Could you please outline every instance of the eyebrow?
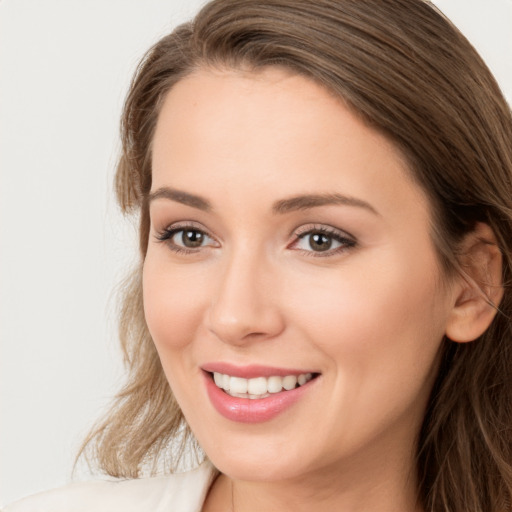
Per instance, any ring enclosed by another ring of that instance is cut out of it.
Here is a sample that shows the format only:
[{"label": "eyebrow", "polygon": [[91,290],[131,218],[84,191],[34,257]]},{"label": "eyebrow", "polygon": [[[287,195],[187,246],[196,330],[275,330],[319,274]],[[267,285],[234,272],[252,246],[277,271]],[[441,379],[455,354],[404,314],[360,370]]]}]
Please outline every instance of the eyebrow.
[{"label": "eyebrow", "polygon": [[204,211],[211,211],[212,209],[211,203],[207,200],[199,196],[167,187],[162,187],[149,194],[148,201],[150,203],[155,200],[163,198],[177,202]]},{"label": "eyebrow", "polygon": [[317,207],[329,205],[342,205],[363,208],[371,212],[376,215],[380,215],[374,207],[365,201],[357,198],[336,193],[330,194],[312,194],[300,195],[275,202],[272,209],[274,213],[282,214],[299,210],[305,210]]},{"label": "eyebrow", "polygon": [[[284,214],[295,211],[312,209],[316,207],[332,205],[339,205],[357,207],[365,209],[376,215],[380,215],[374,207],[365,201],[357,198],[336,193],[329,193],[325,194],[310,194],[300,195],[289,198],[276,201],[271,208],[274,214]],[[150,203],[155,200],[163,198],[177,202],[204,211],[212,211],[212,205],[208,200],[200,196],[168,187],[162,187],[149,194],[148,201]]]}]

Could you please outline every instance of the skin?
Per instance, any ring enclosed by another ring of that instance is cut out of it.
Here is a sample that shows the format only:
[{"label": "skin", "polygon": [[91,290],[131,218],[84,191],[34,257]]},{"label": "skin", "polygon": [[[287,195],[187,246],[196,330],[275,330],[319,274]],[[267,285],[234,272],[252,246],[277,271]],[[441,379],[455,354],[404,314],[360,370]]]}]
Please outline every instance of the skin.
[{"label": "skin", "polygon": [[[416,511],[415,443],[437,367],[437,354],[444,335],[452,326],[462,287],[458,280],[443,276],[430,235],[431,210],[423,192],[410,178],[406,162],[389,140],[365,125],[340,101],[310,80],[276,68],[253,73],[239,71],[201,69],[178,83],[167,95],[158,119],[153,148],[153,194],[165,187],[202,197],[212,205],[209,211],[164,196],[150,202],[151,231],[143,273],[144,305],[147,322],[169,383],[199,443],[221,473],[211,490],[203,510],[229,510],[233,498],[235,510]],[[320,376],[300,401],[272,420],[257,424],[233,423],[216,412],[206,393],[200,366],[216,360],[238,365],[257,364],[320,372]],[[368,204],[331,204],[277,213],[272,208],[277,201],[308,193],[344,195]],[[320,227],[334,230],[351,243],[333,243],[334,250],[314,252],[309,236],[296,236]],[[165,241],[157,239],[167,228],[179,226],[205,233],[203,245],[189,252],[175,252],[176,246],[183,249],[182,232]]]}]

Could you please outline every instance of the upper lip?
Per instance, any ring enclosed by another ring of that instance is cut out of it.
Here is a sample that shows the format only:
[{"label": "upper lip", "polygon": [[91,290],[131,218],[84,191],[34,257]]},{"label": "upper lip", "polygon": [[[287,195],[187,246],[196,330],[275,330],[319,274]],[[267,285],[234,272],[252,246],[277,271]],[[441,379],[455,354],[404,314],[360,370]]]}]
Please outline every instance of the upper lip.
[{"label": "upper lip", "polygon": [[275,367],[254,364],[243,366],[236,365],[225,362],[212,362],[201,366],[202,370],[212,373],[214,372],[247,379],[259,377],[264,377],[279,376],[284,377],[290,375],[297,375],[309,373],[319,373],[309,369],[302,369]]}]

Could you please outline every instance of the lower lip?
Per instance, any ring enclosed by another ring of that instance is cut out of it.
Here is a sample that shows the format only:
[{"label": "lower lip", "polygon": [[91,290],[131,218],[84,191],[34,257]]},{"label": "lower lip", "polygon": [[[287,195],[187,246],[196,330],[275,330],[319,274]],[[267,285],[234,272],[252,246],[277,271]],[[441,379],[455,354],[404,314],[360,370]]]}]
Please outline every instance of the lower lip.
[{"label": "lower lip", "polygon": [[314,383],[317,379],[316,377],[303,385],[290,391],[283,391],[273,394],[265,398],[258,399],[240,398],[231,396],[221,389],[216,386],[210,373],[205,372],[205,380],[208,395],[215,409],[224,417],[231,421],[243,423],[258,423],[268,421],[274,418],[286,410],[303,397]]}]

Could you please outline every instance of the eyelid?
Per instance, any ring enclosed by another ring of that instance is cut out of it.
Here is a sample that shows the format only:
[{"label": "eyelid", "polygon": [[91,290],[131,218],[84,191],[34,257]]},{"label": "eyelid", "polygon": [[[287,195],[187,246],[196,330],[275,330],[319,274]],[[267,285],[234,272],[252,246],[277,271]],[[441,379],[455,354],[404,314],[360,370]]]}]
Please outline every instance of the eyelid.
[{"label": "eyelid", "polygon": [[[309,257],[325,257],[334,256],[344,252],[357,246],[357,240],[354,236],[347,232],[329,225],[319,224],[311,224],[307,225],[304,225],[294,231],[294,239],[288,247],[300,252]],[[323,251],[306,250],[297,248],[293,249],[293,246],[308,235],[314,233],[322,233],[332,238],[336,241],[341,244],[340,247]]]},{"label": "eyelid", "polygon": [[[194,221],[185,221],[181,222],[176,222],[166,226],[162,229],[156,229],[155,237],[158,242],[167,243],[173,251],[178,252],[194,253],[202,249],[214,246],[219,246],[219,243],[215,237],[202,225]],[[173,236],[181,231],[186,231],[186,229],[200,232],[201,233],[214,242],[214,244],[209,244],[195,248],[189,248],[172,243],[171,239]]]},{"label": "eyelid", "polygon": [[[309,257],[326,257],[333,256],[356,246],[357,244],[356,238],[348,232],[332,226],[323,224],[307,224],[299,227],[290,235],[294,238],[287,246],[287,248],[300,252]],[[158,242],[166,243],[172,251],[179,253],[185,253],[192,254],[211,247],[220,247],[218,240],[200,223],[193,221],[184,221],[180,222],[175,222],[159,230],[156,230],[155,237]],[[294,247],[301,240],[307,236],[315,233],[321,233],[326,235],[335,241],[341,246],[323,251],[308,250]],[[200,232],[210,239],[211,243],[193,248],[180,245],[171,241],[178,232],[191,230]]]},{"label": "eyelid", "polygon": [[156,232],[161,233],[168,231],[171,231],[181,229],[194,229],[205,233],[209,235],[209,232],[207,228],[198,222],[194,221],[179,221],[166,225],[161,229],[155,229]]},{"label": "eyelid", "polygon": [[323,224],[306,224],[294,230],[294,235],[300,238],[311,232],[321,232],[329,234],[338,236],[345,239],[350,239],[354,241],[357,239],[352,235],[346,231],[329,225]]}]

